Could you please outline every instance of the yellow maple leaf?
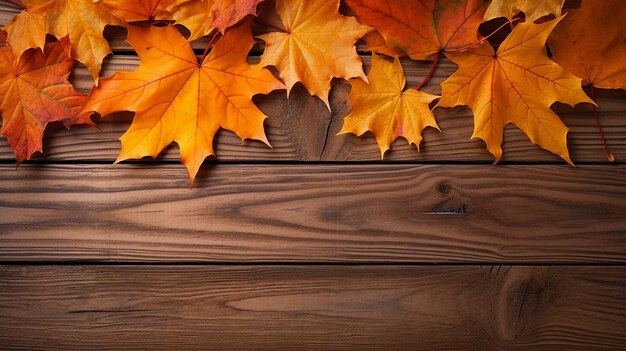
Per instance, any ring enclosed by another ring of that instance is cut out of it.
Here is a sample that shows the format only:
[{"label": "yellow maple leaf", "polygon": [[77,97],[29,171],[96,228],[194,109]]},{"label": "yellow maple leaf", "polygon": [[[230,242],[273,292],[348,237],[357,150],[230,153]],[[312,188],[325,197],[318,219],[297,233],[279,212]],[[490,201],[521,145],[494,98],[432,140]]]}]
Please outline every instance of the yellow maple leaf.
[{"label": "yellow maple leaf", "polygon": [[58,38],[68,36],[72,47],[72,57],[85,65],[97,83],[103,58],[111,52],[109,45],[102,33],[106,25],[122,24],[103,3],[91,0],[24,0],[27,12],[35,15],[46,16],[46,31]]},{"label": "yellow maple leaf", "polygon": [[373,53],[372,58],[372,66],[368,76],[369,84],[359,79],[351,79],[352,90],[349,96],[352,106],[352,111],[344,120],[343,127],[339,134],[352,133],[359,136],[368,131],[373,133],[380,149],[382,158],[395,139],[400,136],[405,137],[410,144],[415,144],[418,149],[422,139],[421,132],[427,127],[433,127],[439,129],[434,116],[428,105],[439,97],[413,89],[404,90],[406,83],[406,79],[398,57],[391,64]]},{"label": "yellow maple leaf", "polygon": [[484,140],[488,149],[495,157],[496,162],[501,159],[504,127],[511,122],[525,132],[533,143],[560,156],[571,164],[567,146],[567,135],[568,129],[550,108],[553,103],[558,101],[572,105],[582,102],[593,103],[582,90],[580,79],[565,70],[547,57],[544,47],[548,36],[561,18],[538,25],[528,21],[517,25],[495,53],[491,46],[486,42],[464,53],[446,53],[459,67],[458,71],[442,83],[442,97],[437,106],[450,107],[460,105],[468,105],[474,113],[474,132],[472,138],[480,138]]},{"label": "yellow maple leaf", "polygon": [[43,16],[25,11],[23,11],[14,18],[6,28],[7,38],[8,42],[10,42],[16,57],[21,57],[22,53],[31,48],[36,48],[43,49],[45,44],[46,36],[46,18]]},{"label": "yellow maple leaf", "polygon": [[566,0],[493,0],[489,6],[484,16],[484,20],[487,21],[499,17],[503,17],[511,19],[521,11],[525,14],[526,21],[532,22],[542,17],[552,14],[558,17],[561,15],[561,10],[565,1]]},{"label": "yellow maple leaf", "polygon": [[212,12],[212,8],[214,4],[214,0],[180,0],[168,7],[168,11],[172,14],[172,18],[179,24],[187,28],[191,33],[188,40],[191,41],[210,34],[214,28],[212,24],[214,18]]},{"label": "yellow maple leaf", "polygon": [[141,63],[137,71],[117,73],[109,78],[103,78],[99,87],[93,90],[86,104],[85,111],[95,111],[103,115],[122,110],[134,111],[136,115],[130,128],[121,138],[122,146],[117,162],[131,158],[140,158],[146,156],[156,157],[164,148],[174,141],[179,144],[182,161],[186,166],[192,183],[204,159],[213,154],[213,137],[220,127],[233,131],[242,139],[255,139],[269,144],[264,133],[263,123],[266,116],[251,102],[254,94],[263,94],[285,87],[271,73],[260,66],[247,64],[247,55],[254,42],[251,33],[251,23],[249,21],[224,35],[205,60],[199,63],[188,41],[172,26],[143,28],[130,26],[128,40],[141,58]]},{"label": "yellow maple leaf", "polygon": [[361,61],[356,51],[355,42],[373,29],[360,24],[352,17],[343,16],[339,12],[339,0],[276,0],[276,10],[282,21],[283,31],[269,33],[259,36],[266,44],[265,51],[261,58],[261,65],[266,66],[276,66],[289,91],[297,82],[301,82],[311,94],[320,98],[330,108],[328,96],[333,77],[349,79],[358,77],[366,80]]}]

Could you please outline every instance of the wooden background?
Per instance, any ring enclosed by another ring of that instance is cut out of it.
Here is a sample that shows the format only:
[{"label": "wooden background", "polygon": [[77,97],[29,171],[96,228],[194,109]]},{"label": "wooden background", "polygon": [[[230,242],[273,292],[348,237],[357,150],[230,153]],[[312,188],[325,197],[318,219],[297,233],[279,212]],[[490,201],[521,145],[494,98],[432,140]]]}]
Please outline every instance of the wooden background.
[{"label": "wooden background", "polygon": [[[599,90],[597,99],[607,138],[618,161],[608,164],[589,105],[553,107],[571,129],[569,139],[574,168],[532,144],[518,129],[507,127],[504,160],[496,167],[481,141],[470,141],[473,115],[465,108],[435,110],[442,132],[426,130],[421,154],[399,139],[383,162],[373,137],[335,136],[349,110],[349,84],[336,80],[331,97],[332,113],[299,85],[287,101],[284,90],[254,99],[268,116],[267,131],[273,150],[257,142],[241,142],[231,133],[221,132],[215,145],[219,159],[207,161],[191,191],[175,145],[156,160],[148,159],[111,166],[120,146],[118,139],[131,122],[131,114],[123,113],[98,121],[100,128],[78,127],[68,131],[51,124],[44,140],[45,153],[15,169],[15,159],[4,138],[0,144],[0,349],[75,349],[334,350],[623,350],[626,346],[626,165],[626,92]],[[140,63],[123,41],[123,31],[106,30],[116,54],[105,63],[104,77],[117,70],[131,70]],[[403,61],[410,86],[416,86],[430,64]],[[444,59],[426,90],[438,94],[438,84],[456,69]],[[73,79],[85,91],[91,84],[86,69],[79,67]],[[0,23],[5,25],[17,11],[0,4]],[[371,60],[363,56],[367,71]]]}]

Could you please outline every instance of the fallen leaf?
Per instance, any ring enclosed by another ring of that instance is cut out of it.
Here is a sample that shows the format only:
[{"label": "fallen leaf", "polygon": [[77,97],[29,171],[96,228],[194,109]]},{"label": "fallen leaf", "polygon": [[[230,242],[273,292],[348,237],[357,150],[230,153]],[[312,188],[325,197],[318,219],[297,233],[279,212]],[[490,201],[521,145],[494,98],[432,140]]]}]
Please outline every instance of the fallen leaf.
[{"label": "fallen leaf", "polygon": [[167,9],[172,13],[172,18],[179,24],[187,28],[191,33],[188,39],[190,42],[201,37],[209,35],[214,29],[212,24],[213,20],[212,10],[213,2],[212,0],[180,0]]},{"label": "fallen leaf", "polygon": [[569,10],[566,16],[557,26],[548,39],[548,44],[553,55],[552,59],[571,72],[583,79],[582,83],[584,86],[591,85],[598,88],[615,89],[626,89],[626,1],[620,0],[605,0],[603,1],[584,1],[581,8],[576,10]]},{"label": "fallen leaf", "polygon": [[45,17],[37,14],[33,14],[26,11],[23,11],[16,16],[6,28],[7,39],[13,48],[15,57],[19,57],[27,50],[31,48],[37,48],[44,49],[46,38],[46,21]]},{"label": "fallen leaf", "polygon": [[61,121],[68,127],[74,124],[93,124],[90,118],[90,114],[80,112],[87,97],[75,89],[67,80],[70,72],[76,63],[70,56],[70,46],[68,38],[64,37],[58,41],[45,45],[43,53],[40,49],[29,49],[18,59],[9,45],[0,48],[0,112],[3,122],[1,134],[5,135],[16,156],[18,163],[28,159],[36,152],[42,152],[42,142],[43,134],[48,122]]},{"label": "fallen leaf", "polygon": [[525,15],[526,21],[532,22],[542,17],[549,15],[554,15],[557,17],[561,15],[561,10],[565,1],[566,0],[493,0],[486,11],[484,18],[485,21],[500,17],[511,19],[522,11]]},{"label": "fallen leaf", "polygon": [[133,26],[129,28],[128,40],[141,58],[141,64],[135,72],[120,72],[101,80],[100,86],[93,90],[84,111],[96,111],[103,116],[118,111],[126,110],[136,112],[131,128],[121,137],[122,148],[117,161],[148,156],[156,157],[163,149],[174,141],[179,144],[182,161],[186,166],[192,183],[204,159],[210,155],[214,155],[213,144],[214,135],[220,127],[234,132],[242,139],[255,139],[268,143],[264,131],[263,123],[266,116],[251,102],[254,94],[265,94],[285,87],[271,73],[260,66],[247,64],[247,55],[254,42],[251,33],[251,23],[249,21],[227,33],[217,44],[203,62],[199,63],[188,41],[172,26],[143,28]]},{"label": "fallen leaf", "polygon": [[407,55],[399,48],[395,46],[388,44],[384,37],[378,31],[374,31],[364,35],[363,39],[366,45],[366,49],[371,52],[386,55],[392,57],[402,57]]},{"label": "fallen leaf", "polygon": [[152,20],[161,21],[173,21],[187,28],[190,32],[190,36],[187,40],[191,41],[210,34],[214,28],[212,25],[213,20],[212,9],[214,2],[213,0],[103,0],[115,15],[127,22],[132,22]]},{"label": "fallen leaf", "polygon": [[111,9],[116,16],[128,22],[152,20],[173,20],[190,30],[191,34],[189,40],[194,40],[200,37],[210,34],[215,27],[223,34],[229,28],[240,22],[246,15],[256,15],[257,5],[264,0],[143,0],[103,0]]},{"label": "fallen leaf", "polygon": [[369,32],[371,28],[361,25],[352,17],[343,16],[339,12],[339,0],[276,0],[276,10],[282,21],[283,31],[264,34],[259,37],[266,43],[265,51],[261,58],[261,66],[275,66],[286,85],[289,92],[297,82],[301,82],[311,94],[320,98],[330,110],[328,98],[332,77],[349,79],[358,78],[367,79],[362,68],[362,63],[356,51],[355,42]]},{"label": "fallen leaf", "polygon": [[402,136],[411,144],[415,144],[418,149],[422,139],[421,133],[427,126],[439,129],[429,105],[437,96],[413,89],[404,90],[406,83],[406,79],[398,57],[391,64],[373,53],[371,70],[368,75],[369,84],[359,79],[351,79],[352,89],[349,96],[353,111],[346,117],[340,134],[351,133],[359,136],[368,131],[373,132],[380,149],[382,158],[397,137]]},{"label": "fallen leaf", "polygon": [[540,24],[528,22],[518,24],[500,46],[496,54],[490,44],[485,42],[464,53],[451,53],[446,55],[459,66],[458,71],[442,83],[442,97],[438,103],[439,107],[451,107],[459,105],[468,105],[474,113],[474,132],[472,138],[480,138],[484,140],[488,149],[495,157],[496,162],[500,160],[502,153],[503,130],[506,125],[512,123],[525,132],[533,143],[558,155],[571,164],[567,146],[567,135],[568,129],[550,108],[553,103],[558,101],[572,105],[582,102],[593,103],[581,89],[581,80],[565,70],[548,58],[545,52],[545,40],[561,18]]},{"label": "fallen leaf", "polygon": [[236,24],[248,15],[256,15],[257,5],[264,0],[215,0],[212,9],[213,21],[212,25],[220,31],[220,32],[225,33],[226,29]]},{"label": "fallen leaf", "polygon": [[87,67],[97,84],[103,58],[111,52],[109,45],[102,33],[106,25],[120,25],[121,23],[111,12],[109,8],[101,2],[97,2],[93,0],[23,0],[28,13],[46,17],[46,31],[58,38],[69,36],[69,40],[72,46],[72,56]]},{"label": "fallen leaf", "polygon": [[414,60],[433,60],[435,55],[444,52],[462,49],[477,42],[478,28],[482,22],[487,3],[487,0],[466,0],[448,1],[426,0],[417,1],[409,0],[386,1],[382,0],[346,0],[346,2],[355,13],[360,22],[376,28],[383,36],[389,45],[398,47]]},{"label": "fallen leaf", "polygon": [[173,20],[172,14],[167,8],[181,2],[180,0],[100,0],[109,7],[111,12],[117,17],[127,22],[132,22],[152,20]]}]

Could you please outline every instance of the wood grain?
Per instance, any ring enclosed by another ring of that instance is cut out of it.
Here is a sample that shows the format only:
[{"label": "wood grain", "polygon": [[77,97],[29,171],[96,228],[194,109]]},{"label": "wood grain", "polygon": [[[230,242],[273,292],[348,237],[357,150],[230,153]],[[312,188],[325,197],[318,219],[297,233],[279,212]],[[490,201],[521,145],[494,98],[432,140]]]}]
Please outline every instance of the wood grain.
[{"label": "wood grain", "polygon": [[522,262],[548,263],[571,262],[626,262],[626,201],[626,166],[585,166],[574,169],[569,166],[357,165],[239,165],[220,164],[206,167],[200,173],[194,189],[190,190],[184,167],[180,165],[126,165],[110,166],[88,165],[24,165],[16,172],[12,166],[2,166],[0,172],[0,261],[31,261],[100,260],[106,261],[281,262]]},{"label": "wood grain", "polygon": [[[335,80],[331,97],[331,111],[299,85],[287,100],[284,90],[254,100],[269,117],[265,125],[272,149],[256,142],[242,142],[229,132],[219,132],[215,146],[220,162],[209,160],[200,173],[195,189],[189,191],[186,174],[173,145],[155,161],[115,166],[101,165],[116,159],[120,137],[130,124],[132,113],[120,113],[98,121],[101,130],[79,126],[69,132],[52,123],[43,141],[46,154],[15,170],[14,157],[4,138],[0,139],[0,219],[0,263],[0,293],[0,350],[121,350],[126,349],[285,350],[623,350],[626,343],[626,165],[607,163],[589,105],[552,106],[570,128],[569,141],[573,161],[587,165],[573,169],[555,156],[532,145],[526,136],[510,125],[505,132],[503,163],[541,163],[494,167],[464,164],[493,162],[481,141],[470,141],[473,114],[465,108],[435,110],[442,133],[427,129],[420,153],[400,139],[382,165],[373,137],[335,136],[350,108],[348,82]],[[626,159],[626,91],[598,91],[598,104],[607,139],[619,163]],[[109,26],[104,32],[116,54],[105,61],[103,76],[136,68],[139,62],[124,39],[126,30]],[[430,63],[403,60],[409,86],[416,86],[430,67]],[[426,91],[440,93],[439,84],[457,69],[450,61],[443,59]],[[80,64],[71,78],[86,93],[93,85],[89,74]],[[18,10],[0,1],[0,25],[7,24]],[[320,164],[301,161],[357,161],[365,164]],[[506,263],[560,264],[556,266],[499,266]],[[249,62],[257,63],[261,42],[253,50]],[[207,39],[193,43],[195,49],[203,49]],[[371,59],[362,54],[366,72]],[[492,266],[457,265],[481,262]],[[148,262],[179,265],[142,265]]]},{"label": "wood grain", "polygon": [[[266,131],[273,148],[269,148],[262,143],[253,141],[243,142],[232,133],[225,131],[219,133],[215,147],[219,160],[236,161],[262,161],[267,160],[298,161],[380,161],[380,152],[371,134],[358,138],[352,135],[337,136],[345,117],[352,109],[347,97],[350,91],[350,85],[342,80],[335,80],[330,101],[332,112],[327,110],[321,100],[310,96],[301,85],[296,86],[288,100],[285,91],[278,91],[266,96],[257,96],[254,100],[269,117],[266,123]],[[494,162],[481,140],[469,140],[473,129],[473,117],[470,109],[458,107],[453,109],[436,109],[435,113],[443,134],[433,129],[426,130],[420,153],[402,138],[395,142],[391,151],[385,157],[386,161],[434,162]],[[112,162],[116,159],[120,145],[118,139],[129,126],[133,116],[129,113],[120,113],[98,121],[100,130],[90,127],[74,127],[70,132],[60,125],[51,124],[46,132],[44,140],[45,156],[35,155],[34,160],[51,162],[60,161],[99,161]],[[607,163],[606,157],[590,106],[581,103],[574,108],[557,104],[554,109],[571,129],[569,143],[573,161],[580,163]],[[626,109],[623,102],[626,98],[626,91],[600,90],[597,97],[607,139],[618,160],[626,160]],[[526,135],[512,125],[505,130],[504,156],[502,162],[539,162],[564,163],[560,158],[532,144]],[[404,60],[409,86],[416,86],[429,68],[429,63]],[[119,70],[132,70],[138,63],[137,57],[116,56],[105,65],[104,76]],[[438,84],[455,71],[455,66],[449,61],[443,60],[432,81],[426,88],[433,93],[439,93]],[[11,161],[16,159],[6,141],[3,137],[0,141],[0,160]],[[81,69],[76,72],[76,83],[87,90],[91,83],[87,70]],[[174,145],[160,156],[160,160],[179,160],[178,147]],[[363,57],[366,68],[370,66],[370,57]]]},{"label": "wood grain", "polygon": [[57,350],[160,350],[183,349],[221,350],[597,350],[622,350],[626,342],[626,313],[617,307],[625,305],[626,267],[459,267],[329,266],[321,267],[299,266],[284,267],[212,266],[90,266],[24,267],[0,266],[0,348]]}]

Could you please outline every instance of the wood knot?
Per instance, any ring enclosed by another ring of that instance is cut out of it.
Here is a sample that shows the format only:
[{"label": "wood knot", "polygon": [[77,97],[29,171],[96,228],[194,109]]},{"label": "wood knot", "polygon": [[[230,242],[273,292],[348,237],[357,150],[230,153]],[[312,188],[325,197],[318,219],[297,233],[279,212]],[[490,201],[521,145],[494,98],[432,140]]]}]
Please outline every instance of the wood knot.
[{"label": "wood knot", "polygon": [[535,326],[543,324],[544,319],[549,315],[555,299],[553,285],[553,279],[549,273],[549,269],[539,269],[531,267],[511,267],[502,279],[504,280],[499,295],[497,303],[497,320],[494,327],[500,340],[515,340],[526,330],[532,330]]},{"label": "wood knot", "polygon": [[452,189],[451,185],[445,182],[441,183],[440,183],[437,188],[437,191],[443,194],[449,194]]}]

